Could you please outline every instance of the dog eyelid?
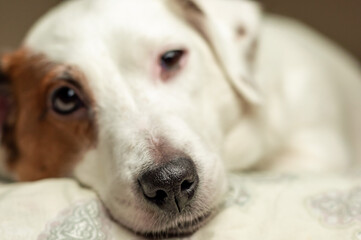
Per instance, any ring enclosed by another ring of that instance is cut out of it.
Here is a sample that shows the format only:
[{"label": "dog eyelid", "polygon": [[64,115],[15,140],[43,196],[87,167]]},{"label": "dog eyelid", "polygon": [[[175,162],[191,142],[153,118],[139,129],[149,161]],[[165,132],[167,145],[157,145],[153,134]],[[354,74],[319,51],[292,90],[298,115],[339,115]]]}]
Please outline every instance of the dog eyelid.
[{"label": "dog eyelid", "polygon": [[82,90],[82,87],[78,80],[72,76],[72,74],[68,72],[64,72],[62,73],[58,76],[55,79],[54,77],[54,81],[62,81],[67,83],[75,87],[80,90]]}]

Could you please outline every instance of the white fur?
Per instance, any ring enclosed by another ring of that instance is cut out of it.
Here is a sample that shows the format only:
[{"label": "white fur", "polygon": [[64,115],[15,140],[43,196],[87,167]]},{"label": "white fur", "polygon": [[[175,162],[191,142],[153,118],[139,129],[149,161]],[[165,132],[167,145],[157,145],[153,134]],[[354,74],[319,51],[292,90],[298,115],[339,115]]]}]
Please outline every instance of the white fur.
[{"label": "white fur", "polygon": [[[97,191],[117,221],[134,230],[142,232],[163,231],[179,222],[204,214],[218,203],[225,189],[224,167],[235,170],[255,168],[294,171],[342,171],[356,162],[356,146],[360,147],[360,138],[351,135],[360,130],[361,86],[359,67],[349,56],[328,42],[296,23],[276,17],[267,17],[260,33],[258,53],[253,80],[245,56],[257,34],[259,18],[259,9],[247,1],[230,1],[231,7],[227,6],[227,1],[200,1],[213,23],[208,22],[209,34],[223,66],[219,65],[206,42],[194,29],[168,9],[164,2],[169,0],[71,0],[48,14],[30,33],[25,43],[32,50],[46,54],[52,60],[76,65],[86,74],[96,99],[98,116],[99,136],[97,149],[90,151],[74,171],[74,176]],[[134,181],[138,173],[154,162],[149,153],[151,142],[161,138],[191,156],[199,171],[200,185],[188,214],[167,223],[145,204],[134,190]],[[168,83],[162,83],[152,73],[158,56],[167,46],[171,48],[186,47],[190,53],[188,63],[182,72]],[[238,43],[232,41],[232,33],[229,27],[238,21],[246,26],[250,37]],[[212,8],[213,4],[226,7],[224,11]],[[243,20],[236,14],[238,10],[245,13]],[[241,81],[239,77],[246,77],[251,82]],[[238,94],[245,96],[246,103],[242,101]],[[246,104],[249,111],[243,111]]]}]

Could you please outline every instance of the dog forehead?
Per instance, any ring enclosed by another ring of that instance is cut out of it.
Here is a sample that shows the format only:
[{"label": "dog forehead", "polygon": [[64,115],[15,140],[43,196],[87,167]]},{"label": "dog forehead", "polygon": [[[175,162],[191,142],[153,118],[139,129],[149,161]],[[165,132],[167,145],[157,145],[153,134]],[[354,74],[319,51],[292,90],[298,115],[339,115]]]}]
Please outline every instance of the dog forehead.
[{"label": "dog forehead", "polygon": [[[32,51],[46,55],[50,61],[74,65],[84,72],[90,82],[90,86],[94,89],[104,89],[100,92],[110,92],[114,90],[108,88],[118,86],[116,91],[129,92],[127,80],[133,78],[125,75],[148,76],[157,55],[170,43],[176,44],[189,41],[189,35],[186,31],[191,31],[184,22],[177,18],[169,9],[165,3],[168,0],[76,0],[65,2],[44,16],[31,30],[25,40],[25,45]],[[94,96],[98,99],[104,99],[103,95],[100,97]],[[131,86],[137,86],[133,82]]]},{"label": "dog forehead", "polygon": [[[99,57],[111,54],[122,53],[122,55],[132,55],[123,53],[128,50],[130,45],[142,44],[142,49],[155,47],[150,46],[152,42],[159,42],[159,40],[169,38],[169,35],[175,35],[182,36],[180,27],[181,23],[169,10],[166,5],[164,0],[93,0],[79,0],[77,1],[68,1],[51,11],[40,20],[30,31],[25,40],[25,45],[35,51],[47,55],[52,61],[65,62],[72,61],[79,54],[83,56],[92,55],[94,60]],[[148,44],[144,44],[146,39]]]}]

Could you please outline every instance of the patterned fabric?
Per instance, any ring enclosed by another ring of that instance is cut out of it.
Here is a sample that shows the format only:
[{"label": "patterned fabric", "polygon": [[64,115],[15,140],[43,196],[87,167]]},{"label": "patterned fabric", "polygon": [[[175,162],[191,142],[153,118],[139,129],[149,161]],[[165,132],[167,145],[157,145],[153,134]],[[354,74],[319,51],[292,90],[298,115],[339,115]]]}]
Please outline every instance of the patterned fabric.
[{"label": "patterned fabric", "polygon": [[244,207],[251,199],[251,197],[248,192],[244,187],[243,185],[234,180],[234,178],[230,181],[230,185],[224,202],[221,204],[220,209],[225,209],[233,206],[236,205],[240,207]]},{"label": "patterned fabric", "polygon": [[41,234],[38,240],[110,240],[107,237],[107,230],[108,226],[105,220],[105,213],[103,208],[98,201],[94,200],[87,202],[75,205],[75,206],[61,214],[55,220],[49,224],[45,233]]},{"label": "patterned fabric", "polygon": [[[311,210],[312,214],[318,218],[322,223],[329,227],[339,227],[343,228],[347,227],[351,227],[355,225],[361,226],[361,186],[353,188],[349,191],[331,191],[316,195],[310,198],[308,202],[308,205]],[[354,235],[353,240],[361,240],[361,229],[356,231]]]},{"label": "patterned fabric", "polygon": [[325,223],[331,226],[347,226],[353,224],[357,222],[361,223],[361,186],[352,189],[348,192],[332,191],[320,194],[310,199],[310,205],[313,213]]},{"label": "patterned fabric", "polygon": [[[361,179],[348,177],[294,176],[288,175],[257,174],[259,175],[238,175],[230,176],[230,187],[225,201],[214,218],[187,240],[237,240],[241,239],[254,240],[262,239],[273,240],[289,240],[291,235],[292,240],[361,240]],[[41,181],[33,183],[0,184],[0,240],[22,240],[27,239],[48,240],[145,240],[140,237],[121,227],[110,218],[93,191],[83,188],[73,180],[60,179]]]}]

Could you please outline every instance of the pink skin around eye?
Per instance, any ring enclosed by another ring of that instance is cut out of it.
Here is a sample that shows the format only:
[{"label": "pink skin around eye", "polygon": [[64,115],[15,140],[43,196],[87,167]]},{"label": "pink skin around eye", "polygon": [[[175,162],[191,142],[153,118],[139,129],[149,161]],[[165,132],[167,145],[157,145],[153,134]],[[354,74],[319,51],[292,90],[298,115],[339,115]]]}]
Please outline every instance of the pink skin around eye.
[{"label": "pink skin around eye", "polygon": [[[156,82],[167,82],[176,76],[183,69],[187,62],[189,53],[188,52],[186,48],[177,46],[173,47],[171,46],[167,46],[160,51],[155,54],[154,55],[153,59],[154,63],[152,69],[152,77],[155,81]],[[165,71],[162,67],[160,61],[161,57],[167,52],[174,50],[182,50],[184,51],[184,55],[182,57],[179,62],[179,69],[173,72],[174,73],[169,73],[169,76],[166,76],[166,73],[163,72]]]}]

